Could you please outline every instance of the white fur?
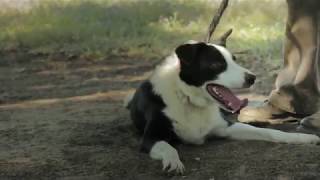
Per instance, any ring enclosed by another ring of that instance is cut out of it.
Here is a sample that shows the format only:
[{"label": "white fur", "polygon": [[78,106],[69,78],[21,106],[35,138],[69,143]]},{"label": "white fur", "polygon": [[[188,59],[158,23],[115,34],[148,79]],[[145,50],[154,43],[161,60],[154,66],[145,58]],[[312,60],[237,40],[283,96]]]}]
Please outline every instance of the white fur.
[{"label": "white fur", "polygon": [[161,96],[167,107],[163,111],[169,118],[173,120],[173,126],[176,134],[186,142],[194,144],[202,144],[204,141],[206,136],[216,127],[227,127],[227,122],[222,119],[219,112],[219,108],[204,91],[203,89],[190,86],[181,81],[178,74],[179,72],[179,61],[175,54],[168,57],[163,64],[156,68],[155,72],[150,79],[154,87],[154,92]]},{"label": "white fur", "polygon": [[[154,93],[160,95],[167,106],[163,111],[167,117],[171,119],[175,133],[183,140],[187,143],[198,144],[204,143],[206,137],[210,135],[215,135],[243,140],[260,140],[276,142],[293,143],[316,143],[320,141],[320,138],[314,135],[301,134],[297,133],[288,133],[276,130],[259,128],[240,123],[236,123],[229,127],[227,121],[224,120],[219,111],[219,106],[207,92],[203,87],[197,88],[198,87],[189,86],[179,78],[180,65],[176,54],[171,54],[164,62],[156,68],[150,79],[154,87]],[[232,59],[230,52],[221,46],[214,45],[223,55],[227,62],[227,70],[220,75],[214,82],[232,88],[241,88],[244,82],[244,72],[251,73],[250,71],[236,64]],[[150,153],[152,158],[162,160],[164,167],[170,166],[170,170],[176,169],[179,172],[183,166],[175,149],[163,140],[154,145]]]},{"label": "white fur", "polygon": [[123,101],[123,107],[127,108],[129,104],[133,98],[134,94],[134,92],[132,92],[128,94]]},{"label": "white fur", "polygon": [[245,140],[258,140],[276,142],[280,142],[296,144],[301,144],[306,143],[315,144],[319,141],[319,137],[315,135],[304,134],[300,133],[288,133],[278,130],[262,128],[255,127],[247,124],[240,123],[236,123],[231,126],[225,129],[224,134],[220,135],[225,136],[232,138],[232,139]]},{"label": "white fur", "polygon": [[151,159],[152,158],[157,160],[161,160],[163,165],[163,170],[169,169],[168,170],[168,172],[170,172],[174,170],[179,173],[183,173],[184,171],[184,166],[182,162],[180,160],[178,153],[175,148],[174,148],[166,142],[164,141],[160,141],[155,143],[150,152]]},{"label": "white fur", "polygon": [[[207,136],[211,134],[235,138],[253,140],[251,139],[279,142],[286,142],[307,143],[313,142],[315,139],[320,140],[313,135],[308,135],[298,136],[305,138],[304,141],[298,138],[291,138],[293,137],[297,137],[297,134],[292,134],[270,129],[256,128],[249,125],[244,125],[239,128],[239,131],[233,129],[240,126],[238,124],[228,127],[228,123],[222,117],[219,110],[219,106],[208,94],[205,89],[187,85],[179,77],[179,73],[180,69],[179,62],[177,55],[173,54],[164,61],[164,63],[157,67],[150,79],[154,87],[154,92],[161,96],[167,107],[163,111],[172,121],[175,133],[187,143],[198,144],[202,144]],[[226,72],[223,72],[215,82],[230,87],[242,87],[243,81],[240,86],[234,81],[244,79],[244,72],[252,73],[250,71],[236,64],[232,59],[230,52],[221,46],[213,45],[221,52],[226,59],[228,68]],[[256,132],[263,134],[260,136],[247,136],[245,132],[247,129],[249,133]],[[232,74],[236,72],[235,78],[232,79]]]},{"label": "white fur", "polygon": [[209,44],[211,45],[218,49],[225,59],[227,63],[227,67],[226,71],[225,71],[219,75],[217,79],[213,81],[207,82],[205,85],[209,83],[214,83],[219,84],[232,89],[233,88],[242,88],[245,82],[245,73],[252,74],[254,74],[253,73],[234,62],[234,61],[230,52],[225,48],[221,46],[213,44]]}]

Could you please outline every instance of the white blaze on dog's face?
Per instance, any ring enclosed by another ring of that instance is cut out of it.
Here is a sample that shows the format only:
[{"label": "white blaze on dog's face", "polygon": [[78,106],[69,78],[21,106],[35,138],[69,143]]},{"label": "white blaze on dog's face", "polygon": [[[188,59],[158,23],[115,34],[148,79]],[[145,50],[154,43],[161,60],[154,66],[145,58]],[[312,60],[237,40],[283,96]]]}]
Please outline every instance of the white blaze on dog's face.
[{"label": "white blaze on dog's face", "polygon": [[247,69],[239,65],[234,61],[234,57],[225,47],[213,44],[209,44],[212,46],[219,50],[219,51],[223,56],[227,64],[227,69],[223,72],[219,74],[217,79],[207,83],[213,83],[222,85],[228,88],[234,89],[243,88],[247,88],[251,86],[254,82],[255,78],[255,75]]},{"label": "white blaze on dog's face", "polygon": [[255,80],[255,76],[248,70],[235,63],[231,54],[225,47],[213,44],[192,41],[180,46],[176,49],[176,54],[180,61],[180,79],[190,86],[194,86],[205,90],[205,93],[213,100],[218,102],[222,108],[234,112],[238,111],[242,107],[246,105],[247,101],[238,99],[231,91],[232,88],[246,88],[251,86]]}]

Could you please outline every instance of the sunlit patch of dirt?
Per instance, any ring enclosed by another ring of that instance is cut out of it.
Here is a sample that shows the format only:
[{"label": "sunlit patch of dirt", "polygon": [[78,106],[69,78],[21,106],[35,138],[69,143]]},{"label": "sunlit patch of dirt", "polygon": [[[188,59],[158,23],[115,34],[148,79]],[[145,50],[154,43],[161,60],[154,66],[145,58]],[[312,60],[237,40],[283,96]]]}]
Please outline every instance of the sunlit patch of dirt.
[{"label": "sunlit patch of dirt", "polygon": [[[150,159],[148,155],[139,152],[140,139],[129,118],[129,114],[122,104],[123,98],[137,87],[150,73],[154,66],[155,62],[120,58],[86,61],[82,59],[60,59],[58,63],[44,57],[34,57],[26,56],[18,61],[13,54],[9,57],[5,57],[1,60],[0,69],[0,179],[129,179],[241,179],[255,180],[260,179],[317,179],[320,175],[320,146],[312,145],[291,145],[252,141],[210,140],[202,146],[181,145],[177,147],[187,172],[182,176],[164,173],[161,169],[161,163]],[[245,97],[252,99],[263,100],[265,96],[246,94]],[[267,83],[257,88],[273,85]]]}]

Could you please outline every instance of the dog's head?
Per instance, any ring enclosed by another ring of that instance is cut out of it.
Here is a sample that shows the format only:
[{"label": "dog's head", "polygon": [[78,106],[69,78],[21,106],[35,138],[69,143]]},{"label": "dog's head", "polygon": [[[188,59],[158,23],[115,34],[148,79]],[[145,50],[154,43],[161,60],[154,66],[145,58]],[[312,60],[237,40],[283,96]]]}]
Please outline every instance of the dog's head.
[{"label": "dog's head", "polygon": [[180,67],[181,67],[179,76],[187,85],[201,88],[206,91],[207,94],[220,104],[221,107],[229,111],[234,112],[238,111],[242,107],[246,105],[247,101],[238,99],[232,92],[230,89],[247,88],[254,84],[256,76],[248,70],[242,67],[235,62],[235,57],[223,46],[212,44],[193,41],[182,45],[176,48],[175,52],[180,62]]}]

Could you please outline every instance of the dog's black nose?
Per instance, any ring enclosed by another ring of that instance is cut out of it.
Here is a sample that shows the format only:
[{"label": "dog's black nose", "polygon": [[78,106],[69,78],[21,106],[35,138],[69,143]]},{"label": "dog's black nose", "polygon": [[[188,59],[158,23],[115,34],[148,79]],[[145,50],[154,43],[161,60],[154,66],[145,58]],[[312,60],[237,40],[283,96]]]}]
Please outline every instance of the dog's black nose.
[{"label": "dog's black nose", "polygon": [[253,85],[255,81],[256,77],[255,75],[249,73],[245,73],[245,83],[250,86],[251,85]]}]

